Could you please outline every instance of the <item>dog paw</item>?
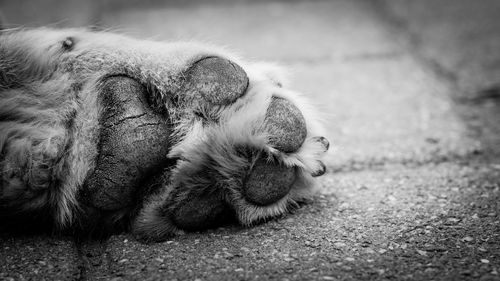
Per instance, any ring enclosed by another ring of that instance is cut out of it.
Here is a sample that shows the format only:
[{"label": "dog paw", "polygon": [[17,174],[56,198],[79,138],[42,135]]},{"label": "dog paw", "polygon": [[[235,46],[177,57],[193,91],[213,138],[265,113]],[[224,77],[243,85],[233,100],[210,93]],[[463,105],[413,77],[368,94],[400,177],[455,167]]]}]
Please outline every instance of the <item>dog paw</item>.
[{"label": "dog paw", "polygon": [[[314,177],[325,175],[326,169],[322,159],[329,146],[328,140],[321,136],[323,132],[314,109],[304,97],[281,87],[281,84],[249,66],[241,66],[222,58],[212,57],[197,61],[187,72],[185,81],[176,99],[183,114],[178,114],[175,142],[168,155],[178,160],[175,166],[169,173],[169,181],[164,188],[165,198],[162,204],[145,205],[139,216],[141,222],[151,221],[150,225],[161,226],[160,220],[171,222],[176,228],[190,231],[205,229],[219,224],[229,218],[236,218],[242,225],[249,225],[285,213],[298,202],[308,198],[314,185]],[[151,212],[147,208],[160,208],[162,216],[148,216]]]}]

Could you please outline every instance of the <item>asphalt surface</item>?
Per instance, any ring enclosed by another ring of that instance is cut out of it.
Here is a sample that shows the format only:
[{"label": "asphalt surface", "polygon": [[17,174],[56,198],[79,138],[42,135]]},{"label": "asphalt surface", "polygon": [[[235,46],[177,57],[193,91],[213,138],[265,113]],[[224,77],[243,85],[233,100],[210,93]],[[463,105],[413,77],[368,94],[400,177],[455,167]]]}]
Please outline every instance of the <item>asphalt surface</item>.
[{"label": "asphalt surface", "polygon": [[393,0],[367,1],[337,0],[339,1],[248,2],[242,1],[209,5],[192,3],[167,7],[156,4],[148,8],[126,7],[99,10],[102,25],[142,38],[173,39],[197,39],[227,46],[252,59],[275,61],[291,69],[291,87],[309,95],[324,113],[331,149],[327,162],[329,173],[320,178],[319,192],[312,202],[284,217],[250,228],[232,225],[209,231],[188,234],[162,243],[142,244],[127,234],[116,235],[105,241],[77,241],[71,237],[0,234],[0,280],[441,280],[500,280],[500,51],[500,2],[493,0],[429,0],[411,1]]}]

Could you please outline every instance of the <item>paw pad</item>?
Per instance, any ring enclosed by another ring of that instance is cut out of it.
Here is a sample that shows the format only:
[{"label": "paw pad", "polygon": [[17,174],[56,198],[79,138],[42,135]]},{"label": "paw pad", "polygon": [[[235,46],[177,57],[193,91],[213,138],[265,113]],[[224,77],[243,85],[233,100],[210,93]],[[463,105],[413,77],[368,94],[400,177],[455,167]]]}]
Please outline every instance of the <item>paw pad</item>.
[{"label": "paw pad", "polygon": [[268,108],[266,116],[266,127],[267,131],[271,136],[270,143],[277,149],[283,152],[293,152],[299,149],[306,138],[307,132],[306,123],[302,114],[298,108],[288,100],[281,98],[273,97],[270,105]]},{"label": "paw pad", "polygon": [[205,101],[215,105],[226,105],[234,102],[244,94],[248,86],[248,78],[245,71],[238,65],[226,59],[215,57],[209,57],[198,61],[187,71],[187,79],[183,87],[187,94],[196,95],[201,95]]},{"label": "paw pad", "polygon": [[191,231],[195,231],[209,228],[222,223],[227,220],[229,220],[232,215],[228,208],[221,199],[219,195],[220,194],[213,193],[209,194],[206,194],[188,199],[173,212],[173,220],[176,224],[176,225],[184,230]]},{"label": "paw pad", "polygon": [[95,207],[106,210],[116,210],[133,203],[136,187],[141,186],[150,175],[161,170],[164,164],[169,162],[167,158],[170,127],[166,119],[156,114],[147,105],[144,88],[135,80],[122,76],[107,78],[104,82],[102,89],[103,104],[107,109],[101,117],[100,126],[99,154],[96,163],[96,167],[86,180],[84,189],[87,194],[88,200]]},{"label": "paw pad", "polygon": [[295,181],[296,175],[295,168],[291,167],[287,167],[273,162],[269,162],[264,158],[260,158],[254,165],[252,170],[246,180],[243,187],[245,199],[257,205],[268,205],[274,203],[288,194],[294,181]]}]

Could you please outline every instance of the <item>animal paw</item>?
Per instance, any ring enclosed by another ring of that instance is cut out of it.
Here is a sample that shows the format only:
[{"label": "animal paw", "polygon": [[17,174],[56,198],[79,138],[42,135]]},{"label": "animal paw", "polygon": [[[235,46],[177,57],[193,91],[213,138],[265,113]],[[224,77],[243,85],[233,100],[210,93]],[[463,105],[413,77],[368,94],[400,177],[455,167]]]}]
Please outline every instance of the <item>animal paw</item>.
[{"label": "animal paw", "polygon": [[[302,95],[281,87],[283,82],[276,80],[277,75],[271,75],[260,67],[240,66],[224,58],[214,57],[198,60],[188,71],[181,91],[176,96],[178,125],[174,134],[175,143],[167,156],[178,161],[169,172],[161,199],[151,199],[140,212],[134,223],[135,232],[138,236],[151,238],[152,233],[166,233],[160,229],[165,222],[177,229],[192,231],[211,227],[235,217],[240,224],[248,225],[283,214],[310,196],[314,183],[313,178],[324,174],[327,168],[321,160],[329,147],[329,141],[322,136],[323,131],[314,109]],[[162,211],[151,211],[153,207]],[[153,237],[154,241],[162,237]]]}]

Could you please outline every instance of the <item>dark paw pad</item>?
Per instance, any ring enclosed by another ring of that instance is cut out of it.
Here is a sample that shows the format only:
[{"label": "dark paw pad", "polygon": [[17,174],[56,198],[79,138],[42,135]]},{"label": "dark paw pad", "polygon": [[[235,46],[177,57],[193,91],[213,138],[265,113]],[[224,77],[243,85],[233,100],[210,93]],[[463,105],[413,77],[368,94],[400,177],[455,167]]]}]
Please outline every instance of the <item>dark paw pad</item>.
[{"label": "dark paw pad", "polygon": [[273,162],[267,162],[265,158],[260,158],[255,164],[244,184],[244,196],[248,201],[257,205],[268,205],[276,202],[287,194],[288,194],[295,180],[296,176],[295,168],[291,167],[287,167]]},{"label": "dark paw pad", "polygon": [[270,105],[267,111],[266,120],[266,127],[267,131],[271,136],[270,143],[277,149],[283,152],[294,152],[298,150],[305,140],[307,134],[307,130],[305,120],[301,112],[294,104],[287,100],[282,98],[273,97]]},{"label": "dark paw pad", "polygon": [[248,78],[245,71],[238,65],[226,59],[215,57],[209,57],[196,62],[187,72],[187,79],[183,87],[188,95],[200,95],[203,99],[212,104],[219,105],[224,105],[231,104],[244,94],[248,86]]},{"label": "dark paw pad", "polygon": [[148,105],[145,90],[137,81],[126,77],[112,77],[104,81],[101,94],[103,106],[107,109],[100,117],[100,125],[99,154],[96,160],[96,167],[86,180],[84,191],[86,192],[89,202],[98,209],[111,210],[120,209],[133,203],[136,188],[143,185],[145,181],[153,174],[159,172],[168,161],[167,156],[169,145],[170,126],[166,117],[156,114]]},{"label": "dark paw pad", "polygon": [[233,214],[221,199],[219,195],[212,193],[187,199],[177,208],[173,211],[173,220],[178,227],[184,230],[191,231],[196,231],[211,228],[231,220]]}]

